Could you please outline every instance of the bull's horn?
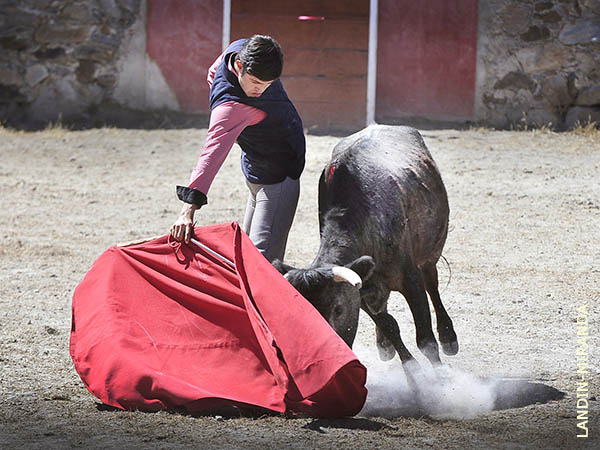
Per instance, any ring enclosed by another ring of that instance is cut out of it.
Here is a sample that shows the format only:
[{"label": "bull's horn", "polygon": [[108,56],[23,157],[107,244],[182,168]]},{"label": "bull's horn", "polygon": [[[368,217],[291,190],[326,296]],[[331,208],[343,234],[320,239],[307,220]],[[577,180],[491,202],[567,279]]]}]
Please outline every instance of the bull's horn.
[{"label": "bull's horn", "polygon": [[360,276],[354,271],[346,267],[338,266],[333,266],[332,270],[334,277],[334,281],[339,282],[346,282],[359,289],[362,287],[362,281]]}]

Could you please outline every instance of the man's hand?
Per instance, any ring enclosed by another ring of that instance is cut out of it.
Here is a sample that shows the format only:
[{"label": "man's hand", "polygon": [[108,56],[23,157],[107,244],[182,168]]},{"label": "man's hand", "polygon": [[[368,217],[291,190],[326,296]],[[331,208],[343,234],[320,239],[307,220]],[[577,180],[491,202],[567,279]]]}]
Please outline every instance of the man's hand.
[{"label": "man's hand", "polygon": [[195,205],[185,203],[177,219],[170,229],[170,233],[174,239],[181,242],[189,243],[191,237],[192,237],[194,226],[194,214],[197,208]]}]

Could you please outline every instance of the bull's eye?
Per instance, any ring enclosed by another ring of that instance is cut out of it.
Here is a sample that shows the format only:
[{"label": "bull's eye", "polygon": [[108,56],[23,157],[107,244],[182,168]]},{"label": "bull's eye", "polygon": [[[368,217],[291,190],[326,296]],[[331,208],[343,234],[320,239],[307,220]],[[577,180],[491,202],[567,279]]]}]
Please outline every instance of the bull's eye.
[{"label": "bull's eye", "polygon": [[337,318],[337,316],[341,316],[343,312],[343,310],[342,306],[338,305],[337,304],[334,308],[334,314]]}]

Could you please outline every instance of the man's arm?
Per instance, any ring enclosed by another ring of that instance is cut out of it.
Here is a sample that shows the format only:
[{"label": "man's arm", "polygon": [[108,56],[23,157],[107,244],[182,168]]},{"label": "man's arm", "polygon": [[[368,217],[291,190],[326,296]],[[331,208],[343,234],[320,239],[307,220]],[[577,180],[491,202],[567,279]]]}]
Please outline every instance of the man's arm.
[{"label": "man's arm", "polygon": [[207,203],[207,193],[215,177],[240,133],[248,126],[256,124],[263,120],[266,116],[264,112],[252,107],[239,103],[231,101],[218,106],[212,111],[205,145],[190,178],[190,183],[187,187],[183,186],[177,186],[177,195],[184,203],[178,218],[170,229],[171,233],[176,240],[188,242],[192,234],[195,211]]}]

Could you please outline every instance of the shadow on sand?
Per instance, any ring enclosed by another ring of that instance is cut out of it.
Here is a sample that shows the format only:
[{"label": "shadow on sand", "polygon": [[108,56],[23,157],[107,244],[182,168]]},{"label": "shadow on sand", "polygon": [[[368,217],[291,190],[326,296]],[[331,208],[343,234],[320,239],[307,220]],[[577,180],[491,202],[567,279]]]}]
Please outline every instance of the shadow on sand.
[{"label": "shadow on sand", "polygon": [[[436,411],[442,411],[441,415],[432,414],[432,408],[422,401],[421,394],[404,390],[400,392],[402,398],[396,398],[392,407],[384,402],[378,407],[372,404],[363,410],[358,417],[334,419],[314,419],[302,428],[324,434],[326,428],[347,429],[356,429],[370,431],[378,431],[382,430],[401,436],[402,432],[395,427],[377,420],[382,417],[389,418],[403,417],[433,419],[446,418],[461,419],[461,411],[454,410],[451,415],[442,408]],[[537,382],[531,382],[526,380],[501,378],[481,380],[488,386],[493,387],[493,402],[491,407],[477,412],[479,413],[523,407],[535,404],[542,404],[561,399],[565,396],[565,393],[550,386]],[[466,418],[473,418],[477,415],[464,414]],[[442,404],[445,399],[441,399]]]},{"label": "shadow on sand", "polygon": [[[401,435],[400,431],[393,426],[377,420],[380,418],[396,418],[400,417],[434,419],[468,419],[493,411],[525,407],[529,405],[546,403],[564,398],[565,393],[553,387],[537,382],[533,382],[521,379],[501,378],[477,378],[477,382],[465,384],[456,383],[456,379],[452,380],[452,388],[445,387],[440,391],[420,389],[416,391],[403,386],[391,392],[388,385],[373,385],[369,387],[369,399],[365,407],[358,416],[345,418],[314,418],[302,428],[323,434],[327,428],[373,431],[385,430],[389,433]],[[267,417],[285,416],[290,419],[307,419],[306,415],[283,415],[260,408],[246,408],[230,407],[194,413],[183,410],[168,410],[166,413],[197,417],[213,417],[219,420],[227,420],[245,418],[259,419]],[[125,411],[97,402],[96,407],[99,411],[120,412]],[[482,394],[482,386],[485,386],[485,395]],[[478,391],[476,395],[472,395],[473,390]],[[445,395],[452,390],[452,396]]]},{"label": "shadow on sand", "polygon": [[497,379],[494,383],[496,387],[496,395],[493,410],[502,410],[523,407],[534,404],[543,404],[555,400],[559,400],[565,397],[565,393],[550,386],[541,383],[528,381],[520,379]]}]

